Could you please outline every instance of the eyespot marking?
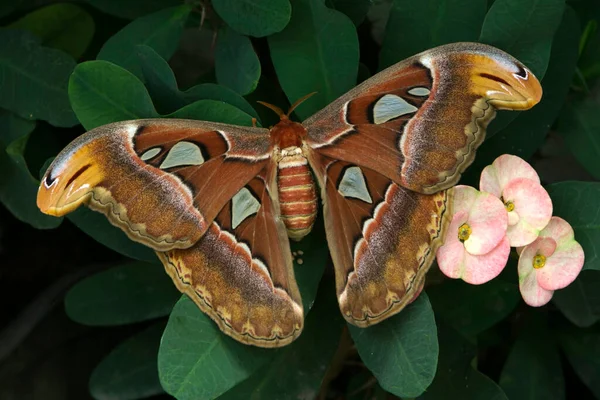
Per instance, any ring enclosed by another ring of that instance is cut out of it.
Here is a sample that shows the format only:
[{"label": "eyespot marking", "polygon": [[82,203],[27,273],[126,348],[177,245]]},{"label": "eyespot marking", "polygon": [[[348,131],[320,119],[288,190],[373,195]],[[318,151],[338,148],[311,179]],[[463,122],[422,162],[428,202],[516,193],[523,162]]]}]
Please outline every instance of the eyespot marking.
[{"label": "eyespot marking", "polygon": [[160,166],[161,169],[165,169],[174,167],[196,165],[201,165],[205,161],[199,146],[192,142],[182,141],[174,145],[169,152]]},{"label": "eyespot marking", "polygon": [[161,148],[157,147],[149,149],[140,156],[141,160],[145,161],[149,160],[153,158],[161,152]]},{"label": "eyespot marking", "polygon": [[418,108],[409,103],[401,97],[390,94],[386,94],[377,101],[373,109],[373,120],[375,124],[381,124],[406,114],[412,113],[418,110]]},{"label": "eyespot marking", "polygon": [[428,88],[424,87],[414,87],[408,91],[408,94],[415,96],[423,97],[425,96],[429,96],[430,92],[430,91]]},{"label": "eyespot marking", "polygon": [[343,176],[338,185],[338,191],[342,196],[359,199],[367,203],[372,204],[372,199],[369,193],[364,176],[359,166],[353,166],[345,169]]},{"label": "eyespot marking", "polygon": [[236,229],[245,219],[257,213],[260,208],[260,203],[248,189],[244,187],[233,196],[232,201],[232,229]]}]

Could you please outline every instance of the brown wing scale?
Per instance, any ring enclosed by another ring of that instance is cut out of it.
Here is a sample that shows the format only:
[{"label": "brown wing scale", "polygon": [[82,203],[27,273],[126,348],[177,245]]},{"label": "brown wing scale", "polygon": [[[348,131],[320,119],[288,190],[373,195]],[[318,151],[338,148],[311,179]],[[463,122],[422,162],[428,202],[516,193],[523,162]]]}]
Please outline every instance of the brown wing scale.
[{"label": "brown wing scale", "polygon": [[539,82],[527,68],[508,54],[489,46],[472,43],[458,43],[436,48],[412,57],[385,70],[355,88],[304,122],[308,135],[307,142],[310,147],[331,158],[346,161],[378,171],[402,186],[426,194],[434,193],[455,184],[464,170],[474,159],[475,150],[484,141],[486,128],[498,109],[522,110],[530,108],[540,100],[542,91]]},{"label": "brown wing scale", "polygon": [[[59,216],[72,211],[82,204],[104,213],[112,223],[125,231],[130,238],[158,250],[189,247],[203,235],[218,212],[231,197],[266,165],[269,155],[269,138],[267,129],[237,127],[221,124],[196,121],[158,119],[121,122],[100,127],[86,133],[70,144],[53,162],[43,178],[38,194],[38,206],[44,212]],[[227,173],[227,179],[222,179],[221,173]]]},{"label": "brown wing scale", "polygon": [[198,306],[214,320],[224,332],[239,341],[263,347],[279,347],[291,342],[300,334],[303,324],[303,311],[301,299],[293,274],[291,254],[285,226],[280,219],[273,171],[277,168],[272,163],[269,168],[253,179],[232,198],[222,209],[203,237],[193,246],[187,249],[176,249],[159,254],[169,274],[180,291],[187,294]]},{"label": "brown wing scale", "polygon": [[450,211],[446,190],[433,195],[424,195],[405,189],[375,171],[348,163],[313,154],[311,161],[321,186],[324,205],[324,214],[327,237],[335,268],[337,293],[342,313],[349,322],[362,327],[374,324],[400,311],[414,296],[424,283],[425,275],[433,260],[448,222]]}]

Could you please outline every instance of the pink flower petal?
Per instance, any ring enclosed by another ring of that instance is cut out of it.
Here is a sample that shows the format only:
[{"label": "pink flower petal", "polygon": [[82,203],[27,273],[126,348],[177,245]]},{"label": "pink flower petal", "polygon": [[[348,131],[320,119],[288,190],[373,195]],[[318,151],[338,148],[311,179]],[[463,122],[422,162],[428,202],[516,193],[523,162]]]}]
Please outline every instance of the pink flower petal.
[{"label": "pink flower petal", "polygon": [[535,271],[531,271],[530,273],[523,276],[519,275],[519,289],[524,300],[529,306],[538,307],[545,305],[552,299],[553,291],[546,290],[539,286],[537,280]]},{"label": "pink flower petal", "polygon": [[464,271],[461,277],[465,282],[476,285],[485,283],[498,276],[502,271],[506,265],[510,252],[510,247],[508,239],[505,236],[498,245],[492,250],[486,254],[482,255],[473,255],[466,252],[464,258]]},{"label": "pink flower petal", "polygon": [[569,223],[563,219],[559,217],[554,216],[546,226],[539,234],[540,237],[552,237],[560,246],[560,243],[570,241],[574,239],[574,233],[573,229]]},{"label": "pink flower petal", "polygon": [[508,212],[508,225],[510,226],[515,225],[519,222],[520,218],[518,214],[516,212],[512,211],[510,212]]},{"label": "pink flower petal", "polygon": [[458,238],[457,232],[459,227],[466,221],[468,214],[466,211],[462,211],[454,215],[446,234],[446,237],[443,245],[438,250],[436,256],[439,268],[445,275],[451,278],[456,279],[461,277],[464,266],[464,255],[466,252],[463,244]]},{"label": "pink flower petal", "polygon": [[483,192],[478,192],[479,194],[470,211],[467,223],[471,228],[472,232],[469,238],[464,242],[465,248],[471,255],[482,255],[488,253],[498,246],[505,236],[508,223],[507,211],[501,201],[496,197],[491,194]]},{"label": "pink flower petal", "polygon": [[453,201],[453,206],[452,210],[454,215],[458,214],[462,211],[464,211],[468,214],[476,201],[478,197],[480,192],[476,189],[472,187],[464,185],[458,185],[453,188],[451,194]]},{"label": "pink flower petal", "polygon": [[538,270],[538,282],[541,287],[548,290],[555,290],[564,288],[574,281],[581,271],[584,264],[584,253],[583,249],[579,243],[573,240],[571,243],[561,245],[551,257],[547,258],[545,266]]},{"label": "pink flower petal", "polygon": [[549,222],[552,215],[552,202],[546,190],[539,184],[531,180],[524,178],[518,178],[511,181],[503,190],[502,195],[505,202],[512,202],[514,205],[514,212],[518,214],[519,218],[517,223],[508,227],[507,234],[512,247],[517,247],[527,245],[535,240],[541,231]]},{"label": "pink flower petal", "polygon": [[483,170],[480,180],[480,190],[493,194],[497,197],[500,197],[503,190],[513,179],[524,178],[532,180],[539,184],[540,182],[539,177],[534,169],[525,161],[519,157],[513,155],[505,154],[496,159],[492,164]]}]

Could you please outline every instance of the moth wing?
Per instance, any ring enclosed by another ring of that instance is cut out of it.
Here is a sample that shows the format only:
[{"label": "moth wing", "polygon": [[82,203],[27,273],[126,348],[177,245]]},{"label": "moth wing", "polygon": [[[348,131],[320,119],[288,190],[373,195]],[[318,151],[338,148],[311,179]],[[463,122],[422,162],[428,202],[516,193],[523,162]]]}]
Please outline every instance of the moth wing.
[{"label": "moth wing", "polygon": [[461,174],[473,161],[476,149],[483,142],[487,125],[494,117],[497,109],[522,110],[530,108],[540,100],[542,91],[539,81],[524,65],[506,53],[490,46],[473,43],[458,43],[431,49],[392,66],[364,82],[338,99],[303,123],[308,132],[307,144],[322,155],[356,164],[376,171],[406,188],[428,194],[450,187],[457,183]]},{"label": "moth wing", "polygon": [[185,249],[174,249],[158,254],[178,289],[189,296],[195,303],[217,323],[223,332],[241,342],[262,347],[278,347],[286,345],[299,336],[303,326],[303,307],[294,274],[289,242],[285,227],[280,217],[279,204],[276,196],[275,163],[268,166],[239,190],[222,208],[204,235],[192,247]]},{"label": "moth wing", "polygon": [[37,198],[38,207],[45,213],[59,216],[69,213],[82,204],[105,214],[112,223],[125,231],[130,238],[159,251],[189,247],[205,233],[220,210],[238,191],[267,165],[270,156],[268,129],[241,127],[224,124],[188,120],[166,119],[149,119],[114,123],[96,128],[82,135],[63,150],[50,166],[42,179]]},{"label": "moth wing", "polygon": [[311,162],[321,187],[327,239],[335,269],[337,295],[341,311],[348,322],[361,327],[365,327],[381,321],[401,311],[419,291],[442,239],[450,214],[447,190],[431,195],[424,195],[402,187],[383,175],[365,167],[312,153]]}]

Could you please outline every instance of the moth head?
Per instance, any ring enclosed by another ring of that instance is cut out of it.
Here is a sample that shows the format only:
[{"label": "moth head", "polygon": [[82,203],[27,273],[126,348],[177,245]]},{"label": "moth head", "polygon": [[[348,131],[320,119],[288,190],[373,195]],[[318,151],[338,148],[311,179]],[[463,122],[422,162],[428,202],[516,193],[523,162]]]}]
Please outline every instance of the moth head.
[{"label": "moth head", "polygon": [[540,101],[542,94],[542,88],[540,82],[530,70],[521,63],[506,53],[498,55],[491,55],[475,54],[468,56],[476,59],[469,60],[472,67],[470,72],[472,85],[471,89],[483,98],[497,109],[516,110],[525,110],[531,108]]},{"label": "moth head", "polygon": [[103,175],[98,165],[89,156],[89,148],[83,147],[73,152],[63,151],[50,166],[42,179],[37,196],[37,206],[45,214],[56,216],[62,216],[73,211],[81,205],[87,203],[96,185],[102,181]]}]

